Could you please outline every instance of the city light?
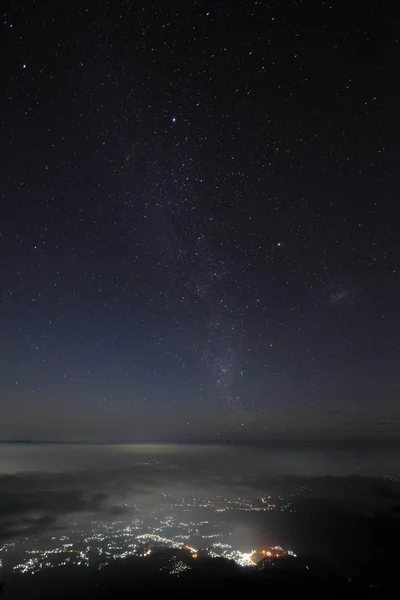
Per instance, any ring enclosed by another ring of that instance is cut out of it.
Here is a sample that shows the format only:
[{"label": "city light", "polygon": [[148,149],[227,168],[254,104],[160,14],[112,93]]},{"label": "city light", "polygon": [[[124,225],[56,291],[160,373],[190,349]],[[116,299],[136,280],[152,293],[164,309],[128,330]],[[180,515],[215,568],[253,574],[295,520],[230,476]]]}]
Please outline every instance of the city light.
[{"label": "city light", "polygon": [[[259,549],[242,548],[233,543],[230,529],[216,517],[216,513],[225,512],[236,514],[255,512],[293,510],[290,499],[279,495],[273,502],[270,495],[252,499],[243,497],[227,498],[218,496],[202,497],[166,495],[163,507],[149,511],[136,509],[134,515],[123,520],[105,522],[100,519],[90,519],[82,525],[61,520],[58,524],[62,533],[58,536],[45,534],[29,536],[19,540],[5,543],[0,548],[0,568],[24,574],[34,574],[45,569],[57,567],[95,568],[102,569],[116,561],[132,557],[145,560],[151,554],[173,548],[187,553],[187,561],[181,556],[169,570],[170,574],[177,575],[190,568],[190,560],[199,558],[199,549],[210,558],[223,557],[245,567],[255,567],[260,561],[288,556],[296,557],[295,553],[280,546],[266,547]],[[194,518],[199,510],[202,517],[198,519]]]}]

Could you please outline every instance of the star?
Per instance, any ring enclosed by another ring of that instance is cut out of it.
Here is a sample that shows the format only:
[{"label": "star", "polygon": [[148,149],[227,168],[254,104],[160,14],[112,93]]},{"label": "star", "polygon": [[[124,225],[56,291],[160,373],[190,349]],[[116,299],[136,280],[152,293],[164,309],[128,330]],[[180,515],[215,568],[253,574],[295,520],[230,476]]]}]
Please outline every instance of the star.
[{"label": "star", "polygon": [[[336,48],[337,23],[344,19],[346,32],[360,30],[356,16],[325,6],[315,18],[320,27],[309,27],[307,10],[293,16],[289,46],[283,36],[268,34],[281,22],[283,13],[264,10],[261,2],[240,3],[240,11],[219,0],[194,12],[185,2],[179,11],[142,9],[141,3],[119,2],[117,11],[105,12],[87,8],[70,12],[67,28],[62,9],[35,6],[34,28],[27,12],[14,23],[10,11],[6,15],[2,52],[16,58],[4,74],[1,99],[9,108],[5,129],[6,150],[2,155],[7,216],[0,237],[1,253],[12,258],[2,265],[0,328],[9,351],[1,359],[0,398],[8,397],[9,410],[0,423],[0,433],[40,438],[54,436],[96,439],[179,438],[187,420],[186,436],[214,438],[220,414],[240,428],[241,416],[265,409],[273,422],[281,412],[295,436],[324,435],[341,435],[340,424],[324,418],[330,409],[358,407],[366,424],[379,398],[393,420],[398,416],[395,336],[400,288],[396,259],[400,250],[392,215],[381,210],[376,191],[397,178],[394,162],[384,157],[395,155],[394,141],[386,135],[400,118],[385,111],[382,96],[395,91],[377,55],[372,70],[363,62],[374,35],[379,46],[381,34],[372,12],[368,36],[344,35]],[[93,20],[93,32],[107,31],[107,43],[86,32],[86,18]],[[29,390],[41,387],[38,410],[31,410]],[[97,407],[112,412],[114,421],[97,422]],[[321,403],[313,421],[304,406]],[[309,384],[319,368],[318,392]],[[55,60],[48,60],[56,30]],[[65,429],[64,416],[69,410],[73,416]],[[242,24],[241,44],[233,43]],[[248,434],[258,440],[258,425]],[[95,56],[96,70],[87,58]],[[376,435],[386,435],[380,425]]]}]

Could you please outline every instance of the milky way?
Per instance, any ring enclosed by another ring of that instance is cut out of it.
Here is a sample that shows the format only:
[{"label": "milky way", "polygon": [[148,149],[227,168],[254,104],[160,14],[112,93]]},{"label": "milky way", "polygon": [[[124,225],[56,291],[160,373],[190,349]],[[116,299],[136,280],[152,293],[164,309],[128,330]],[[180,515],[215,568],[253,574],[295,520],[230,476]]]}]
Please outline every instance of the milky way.
[{"label": "milky way", "polygon": [[[174,307],[177,301],[182,311],[175,313],[176,325],[181,334],[184,346],[189,341],[184,337],[188,317],[191,322],[189,343],[198,360],[203,362],[214,378],[215,389],[214,394],[216,407],[220,401],[230,409],[240,414],[244,409],[240,396],[235,390],[235,380],[238,374],[243,335],[240,319],[241,309],[236,298],[231,294],[235,284],[238,292],[240,283],[234,270],[239,266],[231,265],[223,244],[219,241],[215,225],[215,218],[204,209],[205,202],[202,175],[192,158],[177,150],[168,163],[161,157],[156,165],[153,160],[145,166],[149,171],[149,186],[144,195],[150,199],[150,227],[153,235],[158,241],[158,253],[160,264],[167,269],[170,277],[170,288],[165,300],[167,311],[170,302]],[[186,350],[183,345],[181,362]]]},{"label": "milky way", "polygon": [[0,357],[0,397],[7,408],[1,412],[0,438],[119,441],[150,440],[221,440],[398,438],[400,434],[399,373],[399,222],[397,145],[399,81],[393,57],[399,52],[397,30],[382,6],[357,8],[341,3],[321,3],[311,8],[304,3],[217,0],[213,3],[153,0],[132,2],[103,0],[81,4],[4,1],[1,48],[5,58],[0,96],[3,125],[1,138],[0,201],[0,325],[3,353]]}]

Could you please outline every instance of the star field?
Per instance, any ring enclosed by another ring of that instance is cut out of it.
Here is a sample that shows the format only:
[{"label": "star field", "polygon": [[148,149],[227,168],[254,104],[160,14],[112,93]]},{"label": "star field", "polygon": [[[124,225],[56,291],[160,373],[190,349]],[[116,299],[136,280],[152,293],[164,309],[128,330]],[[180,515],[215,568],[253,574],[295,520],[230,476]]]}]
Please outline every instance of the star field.
[{"label": "star field", "polygon": [[3,9],[2,55],[7,57],[1,76],[1,183],[0,226],[2,351],[0,361],[1,438],[127,441],[142,439],[285,439],[390,438],[400,434],[399,375],[399,223],[397,141],[399,86],[396,70],[399,37],[389,10],[382,6],[357,8],[338,1],[311,7],[305,2],[101,1],[68,5],[5,1]]}]

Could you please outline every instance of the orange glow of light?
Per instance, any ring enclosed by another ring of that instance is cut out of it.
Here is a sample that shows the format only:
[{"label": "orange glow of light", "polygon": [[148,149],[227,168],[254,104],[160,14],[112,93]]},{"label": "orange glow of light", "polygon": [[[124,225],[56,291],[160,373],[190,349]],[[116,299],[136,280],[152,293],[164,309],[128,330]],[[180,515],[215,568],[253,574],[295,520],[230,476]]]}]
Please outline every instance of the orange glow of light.
[{"label": "orange glow of light", "polygon": [[193,553],[192,556],[193,558],[197,558],[198,556],[198,554],[197,553]]}]

